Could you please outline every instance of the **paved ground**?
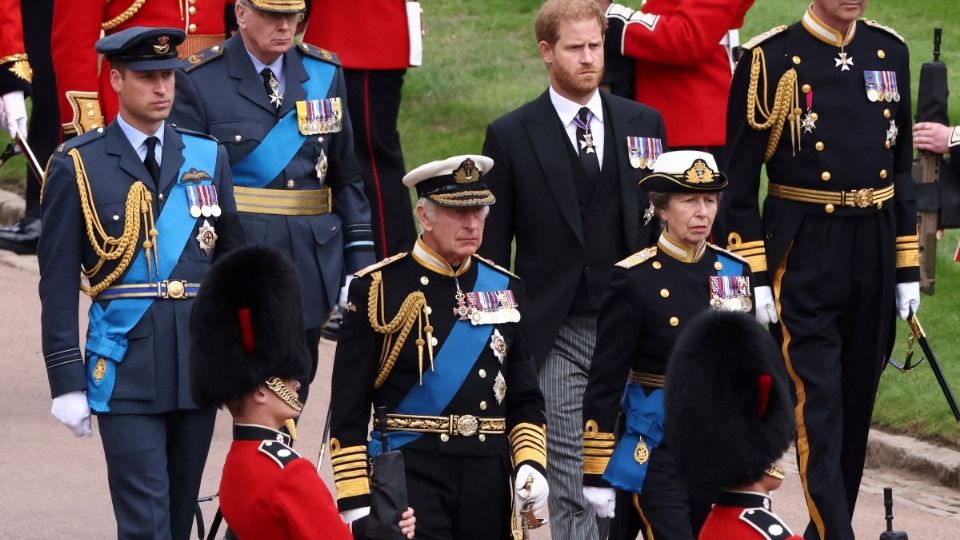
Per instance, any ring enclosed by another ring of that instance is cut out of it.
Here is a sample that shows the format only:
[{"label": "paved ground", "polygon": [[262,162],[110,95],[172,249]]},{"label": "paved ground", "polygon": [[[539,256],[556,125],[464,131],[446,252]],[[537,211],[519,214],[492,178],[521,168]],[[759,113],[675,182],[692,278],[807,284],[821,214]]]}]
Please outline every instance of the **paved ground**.
[{"label": "paved ground", "polygon": [[[103,539],[115,536],[115,527],[106,482],[105,466],[98,438],[78,440],[49,415],[50,399],[40,349],[38,282],[35,257],[0,256],[0,370],[9,389],[0,396],[3,413],[0,417],[0,461],[0,539],[45,539],[50,538]],[[896,528],[907,531],[913,540],[956,538],[960,522],[960,491],[941,487],[921,477],[888,468],[867,470],[854,523],[859,538],[877,538],[884,527],[882,487],[894,486],[896,495]],[[315,461],[318,451],[329,392],[328,380],[334,345],[325,342],[321,347],[322,366],[300,427],[301,437],[296,448]],[[789,476],[783,488],[775,494],[774,507],[796,532],[805,525],[805,509],[795,465],[788,461]],[[220,414],[202,491],[214,494],[229,441],[229,415]],[[203,512],[209,522],[215,510],[215,503],[205,503]],[[541,528],[534,537],[541,540],[548,537]],[[328,465],[323,473],[330,484]]]}]

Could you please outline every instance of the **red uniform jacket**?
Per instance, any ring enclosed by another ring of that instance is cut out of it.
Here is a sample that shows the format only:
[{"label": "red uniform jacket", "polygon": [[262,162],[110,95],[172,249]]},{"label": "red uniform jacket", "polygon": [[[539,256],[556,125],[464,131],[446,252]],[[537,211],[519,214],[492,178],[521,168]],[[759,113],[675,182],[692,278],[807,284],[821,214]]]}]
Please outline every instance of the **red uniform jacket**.
[{"label": "red uniform jacket", "polygon": [[409,67],[409,39],[405,0],[311,0],[310,13],[303,41],[337,53],[343,67],[351,69],[405,69]]},{"label": "red uniform jacket", "polygon": [[646,16],[635,15],[635,21],[627,24],[619,37],[608,33],[607,39],[619,40],[621,54],[635,59],[636,100],[660,111],[666,124],[668,147],[673,148],[691,146],[723,146],[725,142],[725,126],[726,108],[732,73],[726,49],[719,43],[728,30],[741,27],[744,16],[755,0],[648,0],[642,10]]},{"label": "red uniform jacket", "polygon": [[187,33],[187,39],[179,48],[181,58],[224,40],[224,6],[234,0],[66,0],[55,2],[51,49],[59,99],[61,119],[65,135],[80,133],[106,125],[113,120],[118,110],[117,99],[109,83],[109,66],[105,60],[101,69],[94,43],[101,37],[101,29],[107,35],[135,26],[181,28]]},{"label": "red uniform jacket", "polygon": [[352,540],[352,535],[341,519],[331,495],[310,461],[301,457],[282,441],[290,442],[288,435],[261,426],[235,425],[233,443],[225,461],[219,492],[221,509],[227,525],[241,539]]},{"label": "red uniform jacket", "polygon": [[698,540],[802,540],[801,536],[793,535],[789,528],[770,510],[770,498],[758,493],[736,492],[724,492],[719,495],[717,504],[713,507],[698,536]]},{"label": "red uniform jacket", "polygon": [[15,91],[28,91],[32,75],[29,65],[23,41],[23,30],[19,0],[0,0],[0,95]]}]

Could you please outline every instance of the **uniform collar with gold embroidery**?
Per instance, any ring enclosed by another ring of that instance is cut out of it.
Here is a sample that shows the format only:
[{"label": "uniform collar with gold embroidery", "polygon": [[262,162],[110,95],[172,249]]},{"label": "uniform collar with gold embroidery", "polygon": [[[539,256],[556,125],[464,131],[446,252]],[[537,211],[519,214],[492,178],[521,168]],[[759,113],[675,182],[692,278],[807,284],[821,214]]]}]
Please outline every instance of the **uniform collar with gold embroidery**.
[{"label": "uniform collar with gold embroidery", "polygon": [[420,236],[417,240],[411,254],[415,261],[422,266],[436,273],[449,277],[457,277],[463,275],[471,266],[472,257],[468,257],[456,271],[439,255],[427,246]]},{"label": "uniform collar with gold embroidery", "polygon": [[804,14],[801,21],[804,28],[812,35],[818,39],[828,44],[838,47],[844,47],[850,44],[853,39],[856,32],[856,20],[851,24],[845,36],[822,21],[813,13],[812,3]]},{"label": "uniform collar with gold embroidery", "polygon": [[674,239],[665,231],[662,231],[657,246],[665,253],[676,260],[687,263],[697,262],[702,259],[706,249],[706,241],[701,241],[699,245],[695,248],[691,248],[686,246]]}]

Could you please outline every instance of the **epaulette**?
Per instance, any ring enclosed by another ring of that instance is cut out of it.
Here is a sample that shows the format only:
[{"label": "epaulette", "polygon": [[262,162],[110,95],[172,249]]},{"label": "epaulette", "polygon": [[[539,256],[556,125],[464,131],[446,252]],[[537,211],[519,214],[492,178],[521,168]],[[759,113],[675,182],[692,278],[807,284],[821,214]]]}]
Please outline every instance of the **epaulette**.
[{"label": "epaulette", "polygon": [[639,251],[616,263],[616,266],[625,269],[629,269],[642,263],[654,257],[657,253],[657,246],[650,246]]},{"label": "epaulette", "polygon": [[407,255],[407,252],[401,252],[394,255],[381,260],[382,261],[377,262],[362,269],[355,273],[355,277],[362,277],[403,258]]},{"label": "epaulette", "polygon": [[298,47],[303,53],[311,57],[339,66],[341,65],[339,58],[337,54],[322,48],[306,43],[301,43]]},{"label": "epaulette", "polygon": [[774,513],[762,508],[753,508],[751,509],[745,509],[740,515],[740,520],[746,523],[760,534],[761,537],[767,540],[784,540],[790,537],[792,533],[785,523],[778,518]]},{"label": "epaulette", "polygon": [[299,454],[287,445],[281,442],[273,440],[263,440],[259,446],[259,451],[272,459],[279,465],[281,469],[286,467],[289,463],[299,458]]},{"label": "epaulette", "polygon": [[71,138],[57,147],[57,151],[65,153],[73,149],[98,139],[105,135],[105,128],[100,127],[94,130],[86,132]]},{"label": "epaulette", "polygon": [[749,268],[749,264],[745,258],[717,245],[708,242],[708,246],[716,251],[721,252],[730,257],[748,266]]},{"label": "epaulette", "polygon": [[789,26],[783,25],[779,25],[756,36],[744,43],[742,47],[745,49],[750,49],[756,46],[772,37],[781,33],[787,30]]},{"label": "epaulette", "polygon": [[477,254],[474,254],[474,257],[479,260],[512,277],[516,279],[520,279],[519,277],[505,268],[498,265],[491,260],[483,257]]},{"label": "epaulette", "polygon": [[216,138],[208,134],[182,127],[175,124],[170,124],[177,132],[198,137],[200,137],[212,140],[216,142],[220,142]]},{"label": "epaulette", "polygon": [[183,68],[185,72],[189,72],[198,67],[214,59],[222,56],[224,52],[224,49],[222,45],[215,45],[187,57],[183,62]]},{"label": "epaulette", "polygon": [[861,21],[867,25],[874,28],[884,31],[889,34],[896,38],[901,42],[905,43],[905,39],[899,33],[889,26],[883,25],[874,20],[862,18]]}]

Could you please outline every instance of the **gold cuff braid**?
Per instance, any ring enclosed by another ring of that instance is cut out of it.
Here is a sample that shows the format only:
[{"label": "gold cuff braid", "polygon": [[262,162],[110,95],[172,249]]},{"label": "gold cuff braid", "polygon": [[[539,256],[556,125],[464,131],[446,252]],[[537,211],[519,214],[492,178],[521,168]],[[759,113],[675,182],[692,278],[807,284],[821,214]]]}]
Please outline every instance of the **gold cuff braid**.
[{"label": "gold cuff braid", "polygon": [[546,431],[544,426],[540,426],[530,423],[520,423],[513,428],[509,435],[514,464],[518,464],[527,461],[532,461],[546,468]]},{"label": "gold cuff braid", "polygon": [[370,493],[367,465],[366,447],[359,445],[341,448],[338,439],[332,438],[330,442],[331,454],[331,460],[338,499],[342,499],[362,495],[366,495]]}]

